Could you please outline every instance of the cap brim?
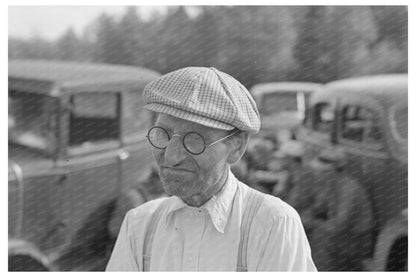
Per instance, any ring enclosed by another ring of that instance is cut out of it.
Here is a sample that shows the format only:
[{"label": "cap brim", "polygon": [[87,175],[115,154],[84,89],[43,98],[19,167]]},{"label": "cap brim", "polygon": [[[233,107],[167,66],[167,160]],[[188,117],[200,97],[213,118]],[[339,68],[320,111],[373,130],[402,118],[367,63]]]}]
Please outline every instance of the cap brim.
[{"label": "cap brim", "polygon": [[143,107],[150,111],[161,113],[173,116],[182,119],[197,123],[204,126],[224,130],[231,130],[236,128],[231,125],[209,118],[198,115],[179,109],[173,107],[158,103],[149,103]]}]

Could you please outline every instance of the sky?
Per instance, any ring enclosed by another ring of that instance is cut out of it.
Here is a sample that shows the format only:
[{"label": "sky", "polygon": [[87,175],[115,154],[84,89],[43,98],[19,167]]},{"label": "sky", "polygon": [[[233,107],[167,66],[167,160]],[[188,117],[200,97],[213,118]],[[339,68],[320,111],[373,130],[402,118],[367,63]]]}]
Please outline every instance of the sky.
[{"label": "sky", "polygon": [[[120,16],[125,13],[126,6],[8,6],[8,31],[9,37],[29,38],[35,36],[42,37],[46,39],[53,40],[61,36],[70,26],[77,34],[81,34],[85,27],[104,12],[110,15]],[[137,11],[145,18],[151,15],[152,12],[165,10],[167,6],[140,6]]]}]

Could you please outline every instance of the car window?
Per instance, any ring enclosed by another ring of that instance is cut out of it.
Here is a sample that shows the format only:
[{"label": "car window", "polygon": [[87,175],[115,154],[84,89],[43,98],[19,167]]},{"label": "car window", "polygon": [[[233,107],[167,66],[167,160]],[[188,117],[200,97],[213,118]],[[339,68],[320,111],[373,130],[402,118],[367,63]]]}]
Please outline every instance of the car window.
[{"label": "car window", "polygon": [[270,93],[263,96],[261,111],[262,111],[262,114],[267,115],[275,113],[283,112],[288,111],[297,111],[297,92],[279,92],[277,93]]},{"label": "car window", "polygon": [[341,137],[348,140],[372,144],[381,142],[382,138],[382,134],[376,112],[372,110],[362,106],[358,105],[347,105],[343,107],[341,115]]},{"label": "car window", "polygon": [[133,139],[133,140],[139,136],[143,137],[142,133],[147,132],[147,130],[150,126],[150,112],[144,109],[144,102],[141,96],[138,92],[131,92],[124,94],[123,103],[123,123],[122,127],[123,131],[123,139],[128,141],[129,139]]},{"label": "car window", "polygon": [[312,113],[313,115],[313,121],[312,126],[313,130],[324,133],[330,133],[332,128],[335,117],[335,111],[334,106],[327,102],[321,102],[314,105]]},{"label": "car window", "polygon": [[119,128],[117,110],[117,94],[113,93],[86,93],[71,96],[70,105],[69,140],[70,146],[113,140],[117,140],[119,136]]},{"label": "car window", "polygon": [[51,97],[35,93],[30,93],[11,90],[13,91],[9,91],[8,102],[8,121],[9,141],[24,146],[40,150],[46,153],[53,153],[58,145],[56,133],[57,115],[56,110],[57,106],[57,100]]}]

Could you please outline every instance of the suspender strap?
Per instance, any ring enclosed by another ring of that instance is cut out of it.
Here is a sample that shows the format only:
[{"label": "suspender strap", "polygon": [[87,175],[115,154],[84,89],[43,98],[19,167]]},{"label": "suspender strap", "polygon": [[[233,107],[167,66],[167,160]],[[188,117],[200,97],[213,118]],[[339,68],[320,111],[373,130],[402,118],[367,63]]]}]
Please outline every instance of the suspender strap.
[{"label": "suspender strap", "polygon": [[146,231],[145,236],[143,250],[143,271],[149,271],[150,269],[150,264],[152,248],[154,237],[156,230],[157,225],[160,220],[160,218],[164,209],[168,202],[165,198],[160,204],[157,208],[152,216],[151,215],[150,223]]},{"label": "suspender strap", "polygon": [[241,226],[240,231],[240,239],[238,253],[237,267],[237,271],[247,271],[247,255],[248,241],[250,233],[251,226],[254,218],[258,211],[261,205],[262,201],[261,193],[253,189],[249,189],[248,194],[247,201],[245,206],[243,210],[243,214]]},{"label": "suspender strap", "polygon": [[[259,209],[261,205],[262,201],[261,193],[253,189],[249,189],[246,203],[243,210],[243,214],[241,226],[240,231],[240,239],[238,253],[237,267],[237,271],[247,271],[247,253],[248,241],[251,227],[253,220]],[[168,201],[164,200],[157,208],[152,216],[151,215],[150,223],[146,231],[143,250],[143,271],[150,271],[150,264],[152,247],[157,225],[160,220],[163,211]]]}]

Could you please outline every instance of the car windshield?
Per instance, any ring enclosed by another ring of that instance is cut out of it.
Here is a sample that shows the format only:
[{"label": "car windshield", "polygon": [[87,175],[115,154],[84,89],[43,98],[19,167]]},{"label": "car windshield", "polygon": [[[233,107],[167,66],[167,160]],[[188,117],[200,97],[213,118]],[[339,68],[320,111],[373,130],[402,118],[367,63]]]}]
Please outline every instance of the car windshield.
[{"label": "car windshield", "polygon": [[51,97],[32,93],[19,92],[10,90],[8,98],[8,120],[9,142],[15,143],[24,146],[39,150],[46,153],[53,153],[57,145],[55,132],[56,118],[56,113],[54,110],[57,106],[56,102],[57,100]]},{"label": "car windshield", "polygon": [[399,104],[392,108],[390,114],[390,122],[395,139],[401,143],[407,143],[408,137],[408,109],[407,105],[401,104]]},{"label": "car windshield", "polygon": [[263,100],[263,104],[261,109],[263,114],[266,115],[283,112],[292,111],[297,111],[297,92],[280,92],[280,91],[276,93],[271,93],[264,95]]}]

